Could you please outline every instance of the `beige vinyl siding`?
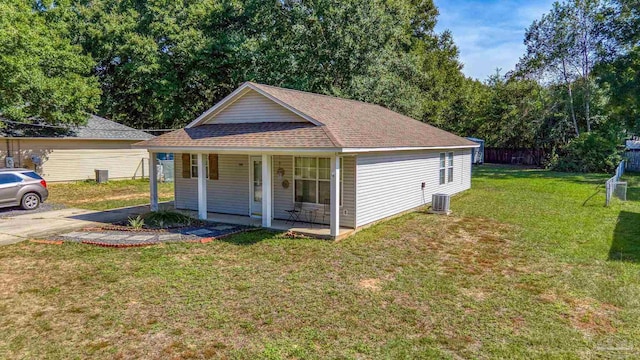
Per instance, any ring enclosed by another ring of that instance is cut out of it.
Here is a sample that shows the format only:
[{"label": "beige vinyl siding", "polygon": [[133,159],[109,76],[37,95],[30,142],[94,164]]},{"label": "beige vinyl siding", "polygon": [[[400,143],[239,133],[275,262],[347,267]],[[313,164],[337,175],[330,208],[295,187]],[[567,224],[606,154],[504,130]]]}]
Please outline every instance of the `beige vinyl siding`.
[{"label": "beige vinyl siding", "polygon": [[[293,209],[294,205],[293,156],[273,156],[273,215],[275,219],[288,219],[289,215],[286,211]],[[355,156],[343,157],[343,170],[344,174],[343,181],[343,204],[340,209],[340,224],[344,227],[355,227]],[[281,180],[277,173],[279,168],[284,169],[284,174]],[[322,223],[323,219],[321,210],[316,221]],[[289,183],[289,187],[285,189],[282,184],[286,179]],[[329,224],[329,216],[325,216],[324,223]]]},{"label": "beige vinyl siding", "polygon": [[226,107],[205,123],[248,123],[271,122],[308,122],[306,120],[273,101],[253,90],[250,90],[234,102]]},{"label": "beige vinyl siding", "polygon": [[[274,219],[281,219],[288,220],[289,214],[285,211],[293,208],[293,197],[294,185],[293,174],[294,170],[293,165],[293,156],[273,156],[272,164],[273,172],[273,215]],[[277,173],[279,167],[285,170],[281,180]],[[282,184],[285,180],[289,182],[289,187],[285,189]]]},{"label": "beige vinyl siding", "polygon": [[[207,211],[212,212],[240,215],[248,215],[249,211],[249,157],[245,155],[218,154],[218,162],[219,180],[207,180]],[[197,185],[197,178],[192,178],[188,179],[182,178],[182,154],[175,154],[175,206],[179,209],[184,209],[197,210],[198,206]]]},{"label": "beige vinyl siding", "polygon": [[144,174],[148,176],[148,151],[141,149],[131,149],[131,145],[139,141],[103,140],[35,139],[0,139],[0,166],[4,166],[8,148],[12,153],[16,166],[34,169],[35,166],[31,160],[32,154],[41,157],[42,165],[37,169],[48,182],[82,180],[95,178],[95,169],[108,169],[110,179],[128,179],[141,177],[143,172],[142,163],[144,158]]},{"label": "beige vinyl siding", "polygon": [[[420,151],[366,154],[358,155],[357,160],[357,226],[362,226],[373,222],[431,202],[432,194],[439,193],[454,194],[470,188],[471,184],[471,151],[467,149],[454,150],[454,178],[452,183],[439,184],[440,151]],[[424,181],[425,189],[420,186]]]}]

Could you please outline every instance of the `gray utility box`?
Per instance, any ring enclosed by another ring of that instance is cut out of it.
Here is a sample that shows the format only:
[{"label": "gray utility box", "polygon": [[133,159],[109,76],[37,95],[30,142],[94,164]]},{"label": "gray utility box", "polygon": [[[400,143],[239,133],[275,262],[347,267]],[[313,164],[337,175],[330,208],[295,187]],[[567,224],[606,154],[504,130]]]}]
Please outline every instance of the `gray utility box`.
[{"label": "gray utility box", "polygon": [[95,169],[95,181],[98,183],[104,183],[108,182],[108,170]]}]

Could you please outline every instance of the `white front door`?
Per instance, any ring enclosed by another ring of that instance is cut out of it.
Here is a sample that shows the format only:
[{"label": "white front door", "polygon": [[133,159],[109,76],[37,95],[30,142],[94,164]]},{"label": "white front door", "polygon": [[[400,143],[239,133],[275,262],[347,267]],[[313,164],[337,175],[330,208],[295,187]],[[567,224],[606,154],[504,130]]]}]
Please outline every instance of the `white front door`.
[{"label": "white front door", "polygon": [[251,167],[250,165],[251,197],[250,201],[251,209],[251,216],[261,216],[262,212],[262,158],[258,156],[259,157],[255,157],[251,156],[250,161]]}]

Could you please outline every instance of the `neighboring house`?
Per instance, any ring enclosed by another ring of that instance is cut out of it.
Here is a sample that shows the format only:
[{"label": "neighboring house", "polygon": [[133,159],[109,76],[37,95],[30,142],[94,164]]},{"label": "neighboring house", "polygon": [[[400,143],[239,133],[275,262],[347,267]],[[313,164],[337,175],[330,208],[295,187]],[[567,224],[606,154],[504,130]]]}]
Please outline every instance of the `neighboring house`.
[{"label": "neighboring house", "polygon": [[5,126],[0,129],[0,167],[7,167],[12,160],[13,166],[34,169],[50,182],[95,179],[95,169],[108,169],[110,179],[130,179],[144,175],[148,176],[148,154],[145,150],[131,148],[132,144],[153,138],[152,135],[97,116],[91,116],[85,126],[69,128],[27,125],[5,122]]},{"label": "neighboring house", "polygon": [[[175,153],[175,206],[179,209],[197,210],[201,219],[208,219],[208,213],[230,214],[260,218],[262,226],[271,228],[274,219],[282,226],[297,202],[302,203],[304,209],[317,210],[310,219],[331,225],[327,234],[334,238],[342,234],[340,228],[355,229],[429,203],[433,193],[454,194],[469,188],[471,181],[471,152],[478,144],[379,106],[361,102],[247,82],[184,128],[135,145],[149,150],[151,159],[158,151]],[[157,183],[151,181],[152,208],[157,209]]]}]

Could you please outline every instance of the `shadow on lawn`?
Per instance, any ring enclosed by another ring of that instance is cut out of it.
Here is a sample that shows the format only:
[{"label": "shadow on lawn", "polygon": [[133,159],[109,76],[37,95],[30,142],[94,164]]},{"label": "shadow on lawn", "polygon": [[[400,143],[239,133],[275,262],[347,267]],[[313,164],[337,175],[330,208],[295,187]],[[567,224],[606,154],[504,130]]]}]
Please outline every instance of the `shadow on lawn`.
[{"label": "shadow on lawn", "polygon": [[621,211],[617,220],[617,224],[615,228],[612,244],[609,253],[609,260],[633,262],[640,263],[640,213],[634,213],[626,211]]}]

